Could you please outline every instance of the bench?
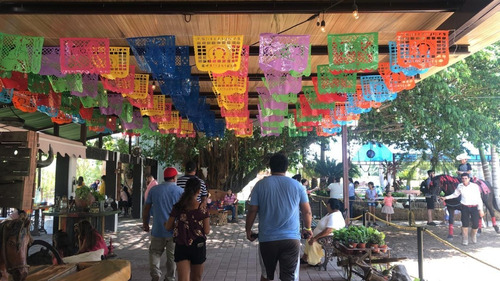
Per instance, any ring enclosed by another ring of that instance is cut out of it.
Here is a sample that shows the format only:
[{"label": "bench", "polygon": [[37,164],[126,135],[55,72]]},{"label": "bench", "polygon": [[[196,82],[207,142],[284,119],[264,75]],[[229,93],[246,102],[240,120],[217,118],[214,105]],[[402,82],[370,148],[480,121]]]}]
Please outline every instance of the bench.
[{"label": "bench", "polygon": [[[227,192],[222,190],[216,189],[208,189],[209,194],[211,195],[210,198],[215,207],[218,202],[223,202],[225,196]],[[235,217],[239,216],[238,215],[238,207],[239,206],[235,205]],[[216,207],[218,208],[222,207],[220,205]]]},{"label": "bench", "polygon": [[210,224],[213,225],[226,225],[228,222],[228,214],[230,214],[230,211],[227,211],[219,209],[211,209],[209,210],[210,220]]},{"label": "bench", "polygon": [[317,241],[322,247],[325,253],[324,260],[322,264],[320,264],[319,269],[324,268],[325,272],[328,262],[333,260],[336,256],[336,252],[334,246],[334,240],[333,236],[326,236],[318,239]]}]

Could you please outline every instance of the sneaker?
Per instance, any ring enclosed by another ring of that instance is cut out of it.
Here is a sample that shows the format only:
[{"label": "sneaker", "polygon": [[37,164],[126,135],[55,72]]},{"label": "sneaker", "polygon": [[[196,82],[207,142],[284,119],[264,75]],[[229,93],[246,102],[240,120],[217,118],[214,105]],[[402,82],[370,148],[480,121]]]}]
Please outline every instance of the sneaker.
[{"label": "sneaker", "polygon": [[433,226],[437,226],[438,225],[434,222],[428,222],[427,225]]},{"label": "sneaker", "polygon": [[375,222],[374,221],[373,226],[377,226],[379,225]]},{"label": "sneaker", "polygon": [[371,224],[369,221],[367,224],[368,227],[372,225]]},{"label": "sneaker", "polygon": [[464,239],[462,242],[462,246],[463,245],[467,246],[468,244],[468,240]]}]

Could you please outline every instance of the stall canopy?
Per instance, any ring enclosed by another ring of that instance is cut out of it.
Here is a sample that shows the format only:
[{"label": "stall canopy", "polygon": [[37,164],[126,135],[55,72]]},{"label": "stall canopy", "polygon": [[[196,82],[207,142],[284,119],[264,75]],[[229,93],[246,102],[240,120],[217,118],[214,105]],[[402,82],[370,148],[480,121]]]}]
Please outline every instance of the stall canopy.
[{"label": "stall canopy", "polygon": [[361,147],[354,155],[352,162],[374,162],[389,161],[393,161],[393,154],[388,147],[382,144],[375,142],[369,142]]},{"label": "stall canopy", "polygon": [[80,142],[68,140],[63,138],[42,133],[38,133],[39,135],[39,149],[43,151],[44,153],[48,153],[49,149],[49,145],[52,147],[54,154],[58,153],[63,156],[67,155],[71,157],[79,157],[85,159],[86,157],[86,146],[83,146]]}]

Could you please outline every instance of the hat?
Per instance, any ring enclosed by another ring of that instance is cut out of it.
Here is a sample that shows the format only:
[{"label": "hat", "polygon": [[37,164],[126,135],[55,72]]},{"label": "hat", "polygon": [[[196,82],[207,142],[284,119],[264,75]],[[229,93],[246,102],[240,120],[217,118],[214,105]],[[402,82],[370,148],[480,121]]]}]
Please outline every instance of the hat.
[{"label": "hat", "polygon": [[177,169],[173,167],[169,167],[164,170],[164,178],[172,178],[178,174],[177,170],[175,170]]},{"label": "hat", "polygon": [[467,153],[463,153],[459,155],[456,157],[456,160],[460,161],[463,160],[468,160],[469,158],[468,154]]}]

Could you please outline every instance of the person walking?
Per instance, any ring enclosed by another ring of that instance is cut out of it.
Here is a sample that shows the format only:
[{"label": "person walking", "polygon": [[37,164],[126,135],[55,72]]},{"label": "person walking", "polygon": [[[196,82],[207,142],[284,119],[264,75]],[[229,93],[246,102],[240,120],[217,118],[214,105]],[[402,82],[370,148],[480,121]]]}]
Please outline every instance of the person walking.
[{"label": "person walking", "polygon": [[462,183],[459,184],[453,194],[439,198],[443,201],[461,196],[461,201],[460,199],[461,207],[462,235],[462,245],[468,245],[469,226],[471,226],[471,242],[476,245],[477,241],[477,234],[479,223],[479,219],[484,216],[483,207],[483,203],[480,192],[480,188],[477,184],[470,182],[470,177],[468,173],[463,173],[461,176]]},{"label": "person walking", "polygon": [[185,188],[186,183],[189,179],[193,178],[197,178],[201,183],[201,191],[197,199],[202,205],[205,209],[206,208],[208,193],[205,182],[203,180],[196,176],[197,169],[197,165],[194,161],[190,161],[186,163],[185,168],[185,175],[181,177],[179,177],[176,184],[182,188]]},{"label": "person walking", "polygon": [[168,220],[165,224],[166,230],[173,230],[175,245],[174,257],[176,262],[179,281],[201,281],[204,267],[203,264],[206,259],[206,235],[210,233],[210,229],[209,216],[208,212],[197,199],[201,189],[201,181],[196,178],[192,178],[187,181],[184,189],[184,193],[179,200],[173,207],[172,211]]},{"label": "person walking", "polygon": [[148,174],[146,175],[146,179],[147,187],[144,196],[144,201],[146,201],[150,190],[151,190],[151,188],[157,185],[158,185],[158,183],[155,179],[152,174]]},{"label": "person walking", "polygon": [[266,273],[265,279],[263,275],[260,280],[274,280],[274,274],[278,261],[280,270],[280,280],[290,281],[298,279],[300,246],[300,213],[302,213],[303,224],[304,228],[302,233],[305,238],[312,236],[311,222],[312,218],[311,211],[307,195],[302,185],[297,181],[286,176],[288,165],[288,158],[280,152],[272,156],[269,163],[272,175],[258,181],[251,193],[250,205],[246,220],[246,232],[248,241],[253,241],[258,238],[251,230],[257,215],[259,219],[258,232],[259,248]]},{"label": "person walking", "polygon": [[427,225],[434,226],[438,225],[433,221],[433,210],[435,209],[436,195],[434,195],[431,191],[432,178],[434,177],[434,170],[429,170],[427,171],[428,177],[426,180],[421,183],[420,190],[425,196],[426,200],[427,208]]},{"label": "person walking", "polygon": [[166,267],[167,271],[165,276],[165,280],[170,281],[175,281],[175,274],[176,266],[174,262],[174,251],[173,232],[165,229],[164,224],[169,218],[174,205],[185,191],[176,184],[178,172],[174,167],[169,167],[164,170],[164,178],[165,182],[159,185],[154,186],[150,191],[143,210],[143,231],[150,232],[149,222],[151,215],[151,210],[154,212],[149,251],[150,274],[153,281],[158,281],[162,273],[160,269],[161,256],[165,250],[167,258],[166,262]]},{"label": "person walking", "polygon": [[340,178],[338,177],[329,177],[328,181],[329,185],[326,187],[330,192],[330,198],[339,199],[337,200],[343,201],[343,188],[341,184],[340,183]]}]

